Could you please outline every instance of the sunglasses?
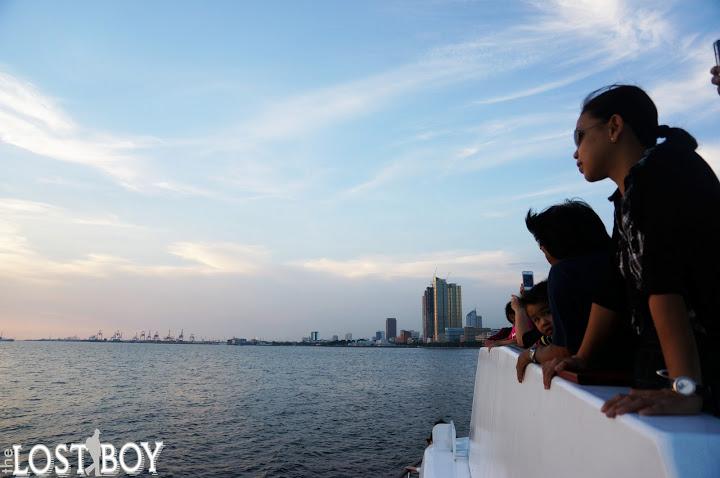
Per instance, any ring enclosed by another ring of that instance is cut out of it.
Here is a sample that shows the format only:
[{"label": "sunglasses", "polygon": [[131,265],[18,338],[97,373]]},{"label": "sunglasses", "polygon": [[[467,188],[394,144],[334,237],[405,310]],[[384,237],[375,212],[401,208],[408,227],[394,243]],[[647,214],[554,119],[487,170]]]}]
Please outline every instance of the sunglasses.
[{"label": "sunglasses", "polygon": [[594,128],[598,126],[601,126],[605,124],[605,120],[595,124],[584,129],[575,129],[574,132],[574,140],[576,147],[579,147],[584,137],[587,130]]}]

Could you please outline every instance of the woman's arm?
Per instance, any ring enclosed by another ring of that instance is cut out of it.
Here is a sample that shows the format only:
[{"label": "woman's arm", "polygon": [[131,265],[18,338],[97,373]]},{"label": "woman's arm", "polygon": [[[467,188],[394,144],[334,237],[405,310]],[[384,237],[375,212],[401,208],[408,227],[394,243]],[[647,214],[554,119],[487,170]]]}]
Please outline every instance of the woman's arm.
[{"label": "woman's arm", "polygon": [[[651,316],[657,332],[668,373],[671,378],[682,376],[689,377],[701,384],[701,370],[699,356],[683,296],[676,294],[663,294],[661,295],[650,295],[648,302]],[[701,397],[696,394],[686,396],[667,389],[660,390],[634,390],[628,395],[619,395],[607,401],[601,410],[609,417],[629,413],[673,415],[678,414],[695,414],[701,411],[703,402]]]},{"label": "woman's arm", "polygon": [[683,297],[678,294],[665,294],[663,295],[650,295],[649,300],[650,312],[657,332],[668,373],[671,378],[682,376],[690,377],[700,385],[702,378],[700,362],[697,347],[690,323],[686,306]]},{"label": "woman's arm", "polygon": [[614,311],[593,303],[591,309],[586,330],[580,348],[575,356],[587,364],[591,363],[598,350],[602,348],[609,341],[614,330],[618,327],[619,315]]}]

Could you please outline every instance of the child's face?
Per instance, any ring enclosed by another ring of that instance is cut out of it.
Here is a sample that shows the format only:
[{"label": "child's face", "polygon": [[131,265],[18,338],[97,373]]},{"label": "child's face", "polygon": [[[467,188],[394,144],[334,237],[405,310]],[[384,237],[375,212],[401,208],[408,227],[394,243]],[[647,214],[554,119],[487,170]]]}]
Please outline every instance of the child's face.
[{"label": "child's face", "polygon": [[526,306],[527,314],[541,333],[548,336],[552,335],[553,327],[552,315],[548,304],[530,304]]}]

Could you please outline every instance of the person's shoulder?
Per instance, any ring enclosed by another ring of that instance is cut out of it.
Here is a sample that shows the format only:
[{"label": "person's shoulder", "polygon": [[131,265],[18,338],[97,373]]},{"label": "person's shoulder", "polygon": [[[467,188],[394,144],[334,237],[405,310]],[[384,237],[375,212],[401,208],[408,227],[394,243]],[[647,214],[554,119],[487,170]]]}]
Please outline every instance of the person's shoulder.
[{"label": "person's shoulder", "polygon": [[640,169],[644,175],[652,176],[653,181],[666,179],[675,182],[687,179],[693,182],[704,179],[717,183],[717,177],[708,163],[694,150],[677,146],[671,143],[664,142],[648,150],[645,157],[641,162],[643,163]]},{"label": "person's shoulder", "polygon": [[611,262],[613,255],[611,250],[601,251],[570,257],[561,260],[552,266],[548,276],[561,276],[574,275],[577,273],[582,273],[589,268],[594,268],[596,265]]}]

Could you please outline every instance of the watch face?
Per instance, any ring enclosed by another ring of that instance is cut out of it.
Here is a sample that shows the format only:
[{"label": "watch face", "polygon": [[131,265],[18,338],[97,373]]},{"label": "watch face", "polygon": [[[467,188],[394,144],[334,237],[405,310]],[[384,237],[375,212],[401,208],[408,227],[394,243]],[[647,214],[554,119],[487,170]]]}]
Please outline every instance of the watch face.
[{"label": "watch face", "polygon": [[679,377],[674,381],[673,388],[677,393],[684,395],[692,395],[694,392],[695,394],[696,386],[695,382],[691,379],[687,377]]}]

